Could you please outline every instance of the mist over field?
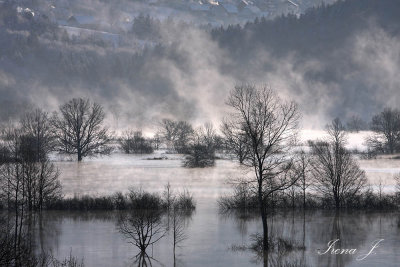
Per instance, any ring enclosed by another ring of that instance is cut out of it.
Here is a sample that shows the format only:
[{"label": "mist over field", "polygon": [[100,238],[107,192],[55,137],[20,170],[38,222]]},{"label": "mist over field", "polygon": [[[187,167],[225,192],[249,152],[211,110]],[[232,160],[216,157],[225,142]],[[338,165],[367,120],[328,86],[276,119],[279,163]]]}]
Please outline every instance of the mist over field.
[{"label": "mist over field", "polygon": [[[151,131],[160,119],[169,118],[192,121],[195,125],[210,121],[218,125],[225,114],[227,93],[236,85],[248,83],[269,86],[278,92],[282,98],[296,100],[303,115],[302,127],[320,129],[334,117],[339,116],[345,121],[355,114],[367,121],[377,112],[387,106],[395,107],[398,102],[400,82],[397,78],[400,64],[399,7],[394,0],[376,1],[361,1],[351,0],[330,5],[321,5],[318,1],[308,6],[308,10],[297,10],[284,16],[250,17],[249,22],[239,16],[223,16],[219,24],[205,24],[195,12],[162,13],[160,7],[144,3],[88,1],[49,3],[45,1],[3,1],[0,13],[0,113],[2,122],[15,118],[24,111],[33,107],[40,107],[52,112],[71,97],[88,97],[106,107],[108,123],[117,130],[132,127]],[[230,18],[235,18],[242,26],[229,25]]]},{"label": "mist over field", "polygon": [[174,266],[354,267],[399,266],[400,235],[400,0],[0,0],[0,266],[14,267],[153,266]]}]

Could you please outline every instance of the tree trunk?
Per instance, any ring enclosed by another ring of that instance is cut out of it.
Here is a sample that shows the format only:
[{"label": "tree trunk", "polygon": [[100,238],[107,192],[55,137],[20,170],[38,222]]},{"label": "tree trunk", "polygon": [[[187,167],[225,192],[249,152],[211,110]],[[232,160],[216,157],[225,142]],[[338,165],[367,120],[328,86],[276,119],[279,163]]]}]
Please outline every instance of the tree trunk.
[{"label": "tree trunk", "polygon": [[340,208],[340,200],[339,196],[336,195],[334,196],[335,200],[335,206],[336,210],[339,210]]},{"label": "tree trunk", "polygon": [[303,189],[302,187],[303,191],[303,209],[305,209],[306,205],[306,183],[305,179],[306,179],[305,175],[304,166],[302,171],[303,185]]},{"label": "tree trunk", "polygon": [[294,191],[292,191],[292,209],[296,208],[295,207],[295,198]]},{"label": "tree trunk", "polygon": [[262,220],[263,228],[263,249],[264,251],[268,251],[268,230],[267,217],[265,203],[263,200],[262,183],[262,181],[259,181],[258,194],[259,203],[260,207],[260,211]]},{"label": "tree trunk", "polygon": [[269,263],[268,265],[268,255],[269,257],[268,251],[263,251],[263,267],[268,267]]},{"label": "tree trunk", "polygon": [[77,152],[78,156],[78,160],[79,162],[82,161],[82,155],[81,150],[79,147]]}]

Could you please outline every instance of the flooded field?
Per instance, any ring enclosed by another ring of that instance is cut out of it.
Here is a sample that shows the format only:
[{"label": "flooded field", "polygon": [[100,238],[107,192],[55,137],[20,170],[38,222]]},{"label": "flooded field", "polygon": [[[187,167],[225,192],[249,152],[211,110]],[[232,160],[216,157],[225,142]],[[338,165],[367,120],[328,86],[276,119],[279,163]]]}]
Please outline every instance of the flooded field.
[{"label": "flooded field", "polygon": [[[217,201],[220,196],[231,193],[231,187],[225,180],[230,177],[237,177],[244,174],[244,170],[238,168],[236,163],[226,160],[218,160],[213,168],[182,168],[180,156],[174,155],[165,155],[169,159],[153,160],[154,155],[139,156],[119,154],[114,154],[108,157],[88,159],[80,163],[67,161],[56,162],[62,174],[60,178],[65,196],[84,195],[109,195],[117,191],[126,192],[132,187],[140,187],[147,191],[162,193],[168,181],[176,192],[188,189],[193,193],[197,206],[195,212],[185,218],[185,230],[187,238],[177,250],[175,261],[176,266],[263,266],[263,262],[255,251],[244,249],[252,244],[252,235],[262,230],[261,222],[258,217],[251,214],[222,214],[218,209]],[[282,254],[272,252],[268,259],[269,266],[283,266],[290,263],[310,266],[396,266],[400,259],[400,212],[344,212],[337,214],[333,211],[311,211],[304,213],[300,211],[286,211],[270,216],[270,234],[280,236],[305,249],[295,249]],[[138,266],[135,256],[139,251],[118,230],[118,222],[119,212],[65,212],[47,211],[41,218],[37,218],[37,232],[38,249],[50,249],[57,258],[65,258],[71,253],[84,261],[85,266]],[[380,177],[384,184],[384,190],[392,191],[394,187],[393,175],[400,172],[400,161],[385,159],[377,160],[361,160],[360,165],[366,172],[371,184],[377,187]],[[174,266],[172,235],[168,232],[165,237],[151,247],[149,251],[151,266]],[[330,251],[322,255],[317,254],[327,250],[328,242],[340,238],[340,247],[358,250],[356,255],[332,255]],[[357,260],[357,256],[368,253],[374,241],[384,239],[371,255],[362,260]],[[168,226],[167,216],[163,215],[161,219]]]}]

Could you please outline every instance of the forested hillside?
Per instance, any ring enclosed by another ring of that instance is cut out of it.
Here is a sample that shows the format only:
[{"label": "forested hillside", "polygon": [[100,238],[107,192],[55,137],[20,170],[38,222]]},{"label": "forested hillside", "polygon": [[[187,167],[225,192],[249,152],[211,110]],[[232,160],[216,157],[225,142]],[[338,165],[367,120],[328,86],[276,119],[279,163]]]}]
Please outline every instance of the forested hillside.
[{"label": "forested hillside", "polygon": [[84,35],[73,36],[64,28],[53,23],[41,13],[33,15],[29,12],[19,12],[7,1],[0,7],[0,90],[3,96],[0,111],[2,120],[18,114],[33,103],[53,109],[70,96],[88,96],[103,104],[123,121],[131,121],[140,124],[166,116],[184,119],[198,119],[204,121],[220,106],[228,91],[237,83],[267,83],[283,94],[290,95],[298,102],[307,119],[317,126],[321,116],[330,118],[336,116],[347,117],[356,114],[367,119],[386,105],[397,105],[400,95],[393,93],[400,89],[400,82],[396,76],[400,69],[399,41],[400,17],[400,6],[396,0],[349,0],[338,2],[331,6],[323,6],[311,9],[300,17],[288,15],[271,21],[260,18],[243,26],[231,26],[209,30],[192,25],[169,20],[160,22],[157,26],[157,39],[146,35],[147,40],[140,40],[134,27],[129,33],[110,36],[117,39],[118,45],[110,41],[104,32],[94,31]]}]

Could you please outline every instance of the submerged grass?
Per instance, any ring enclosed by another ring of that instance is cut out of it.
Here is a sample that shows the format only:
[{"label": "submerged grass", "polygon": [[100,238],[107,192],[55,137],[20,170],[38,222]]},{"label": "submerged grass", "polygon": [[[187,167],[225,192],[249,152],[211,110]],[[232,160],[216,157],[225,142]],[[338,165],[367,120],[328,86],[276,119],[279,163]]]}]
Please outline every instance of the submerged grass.
[{"label": "submerged grass", "polygon": [[194,210],[196,206],[193,196],[188,190],[185,190],[181,193],[168,199],[165,198],[156,193],[147,192],[141,189],[131,188],[127,194],[123,194],[121,191],[109,196],[90,196],[86,195],[81,197],[75,196],[71,198],[63,198],[57,199],[48,204],[46,208],[49,210],[75,210],[79,211],[102,210],[157,210],[162,211],[171,208],[186,211]]},{"label": "submerged grass", "polygon": [[[335,204],[332,198],[315,194],[307,193],[305,197],[305,204],[303,201],[303,195],[297,191],[293,196],[284,192],[278,192],[263,201],[267,201],[267,207],[272,210],[279,209],[296,209],[305,207],[307,209],[325,209],[323,210],[335,209]],[[350,196],[344,199],[342,203],[342,208],[345,209],[381,210],[392,210],[400,208],[400,193],[392,194],[374,192],[372,189],[368,189],[354,196]],[[241,187],[235,189],[232,195],[220,197],[218,203],[221,211],[238,210],[259,210],[259,204],[257,196],[247,188]]]},{"label": "submerged grass", "polygon": [[[306,248],[302,245],[292,240],[287,240],[279,237],[277,238],[272,237],[268,239],[268,242],[269,252],[273,252],[273,251],[281,253],[279,254],[284,254],[292,251],[299,250],[305,250]],[[263,237],[258,233],[251,235],[252,242],[248,249],[258,252],[263,252]]]}]

